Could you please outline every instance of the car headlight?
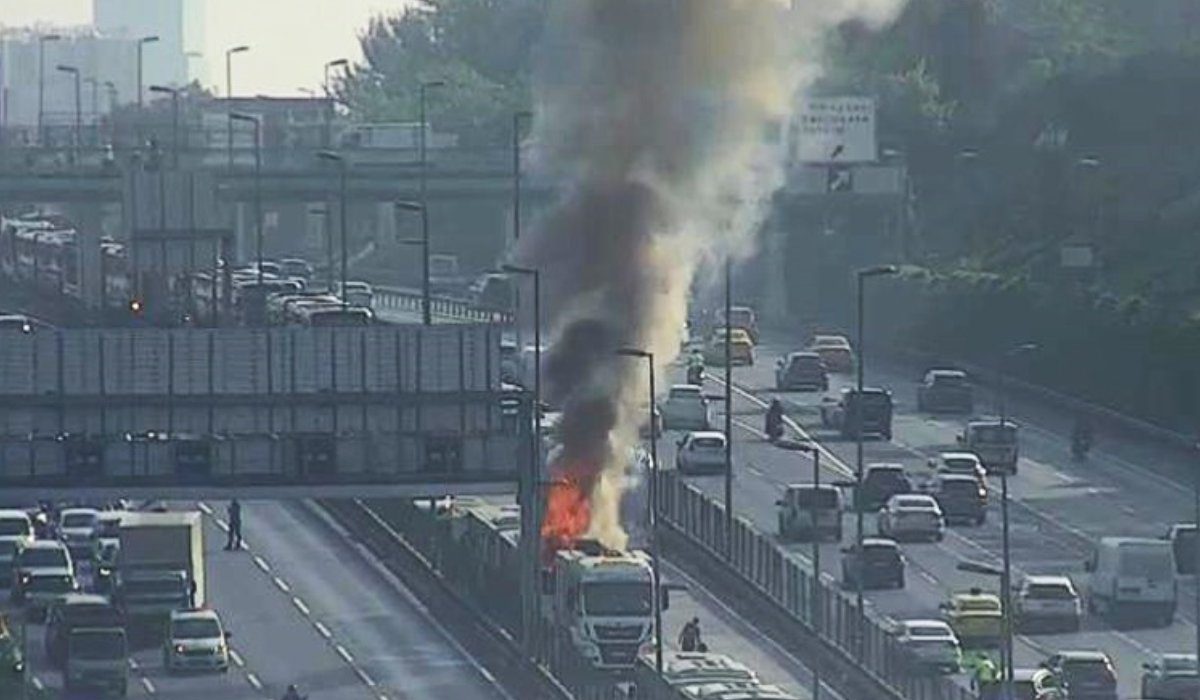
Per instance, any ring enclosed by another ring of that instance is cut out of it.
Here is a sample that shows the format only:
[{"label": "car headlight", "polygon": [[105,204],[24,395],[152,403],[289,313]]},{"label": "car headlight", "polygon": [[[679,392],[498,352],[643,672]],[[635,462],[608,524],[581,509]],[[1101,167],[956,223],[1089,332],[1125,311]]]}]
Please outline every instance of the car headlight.
[{"label": "car headlight", "polygon": [[179,654],[183,654],[185,652],[185,648],[184,646],[180,644],[176,644],[174,647],[175,652]]},{"label": "car headlight", "polygon": [[14,673],[24,673],[25,665],[23,661],[15,661],[12,667]]}]

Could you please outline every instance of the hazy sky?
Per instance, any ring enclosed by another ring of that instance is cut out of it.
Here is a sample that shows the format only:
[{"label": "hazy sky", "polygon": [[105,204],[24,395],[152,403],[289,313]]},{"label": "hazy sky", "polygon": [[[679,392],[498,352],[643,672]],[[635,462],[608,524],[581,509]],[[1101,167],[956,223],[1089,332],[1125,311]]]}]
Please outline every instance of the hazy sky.
[{"label": "hazy sky", "polygon": [[[238,44],[251,44],[251,52],[234,57],[234,90],[236,94],[298,94],[300,86],[315,88],[321,83],[324,62],[344,56],[354,61],[362,60],[357,37],[373,14],[399,12],[407,0],[203,0],[207,17],[205,57],[208,85],[218,85],[224,94],[224,50]],[[0,25],[18,26],[41,22],[61,24],[85,24],[91,21],[91,0],[0,0]]]}]

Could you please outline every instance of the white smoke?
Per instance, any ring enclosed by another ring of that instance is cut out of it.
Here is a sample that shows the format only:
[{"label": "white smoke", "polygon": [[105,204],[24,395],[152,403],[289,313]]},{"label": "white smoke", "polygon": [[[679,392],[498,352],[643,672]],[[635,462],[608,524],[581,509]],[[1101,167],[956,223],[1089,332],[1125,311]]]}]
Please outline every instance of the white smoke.
[{"label": "white smoke", "polygon": [[784,182],[787,133],[797,96],[819,76],[823,37],[840,23],[855,18],[877,26],[892,19],[903,0],[811,0],[790,5],[780,0],[553,0],[536,88],[535,164],[561,186],[562,198],[522,242],[516,257],[542,271],[545,312],[552,338],[545,374],[549,397],[563,406],[563,458],[557,467],[577,478],[591,493],[591,533],[610,546],[623,547],[626,539],[619,519],[626,456],[646,415],[647,375],[644,364],[614,355],[617,348],[633,346],[654,352],[658,369],[665,369],[678,352],[692,279],[699,265],[750,252],[773,195]]}]

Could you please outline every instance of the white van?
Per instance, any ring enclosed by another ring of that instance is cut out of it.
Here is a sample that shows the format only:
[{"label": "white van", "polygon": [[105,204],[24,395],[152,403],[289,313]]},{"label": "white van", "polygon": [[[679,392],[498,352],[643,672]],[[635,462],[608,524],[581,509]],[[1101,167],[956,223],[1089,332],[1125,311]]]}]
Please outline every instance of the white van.
[{"label": "white van", "polygon": [[1089,560],[1084,564],[1089,576],[1087,604],[1089,611],[1103,614],[1111,619],[1124,618],[1134,622],[1148,620],[1160,626],[1167,626],[1172,623],[1177,603],[1177,589],[1173,549],[1169,542],[1157,539],[1122,537],[1106,537],[1101,539]]}]

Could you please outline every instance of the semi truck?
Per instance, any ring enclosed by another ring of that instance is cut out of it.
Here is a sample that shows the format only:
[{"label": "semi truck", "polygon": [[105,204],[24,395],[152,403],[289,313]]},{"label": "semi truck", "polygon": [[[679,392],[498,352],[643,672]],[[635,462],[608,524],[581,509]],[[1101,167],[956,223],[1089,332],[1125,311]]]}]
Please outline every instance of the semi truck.
[{"label": "semi truck", "polygon": [[141,618],[165,620],[171,611],[202,606],[205,601],[205,571],[203,553],[203,533],[201,515],[195,511],[156,513],[129,513],[121,520],[114,599],[129,620]]}]

